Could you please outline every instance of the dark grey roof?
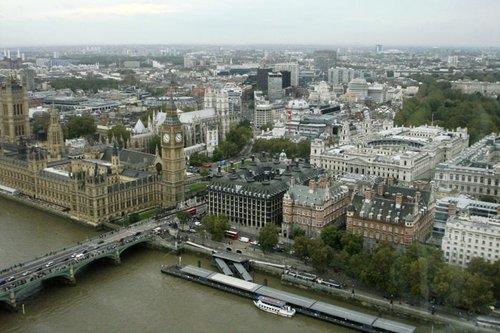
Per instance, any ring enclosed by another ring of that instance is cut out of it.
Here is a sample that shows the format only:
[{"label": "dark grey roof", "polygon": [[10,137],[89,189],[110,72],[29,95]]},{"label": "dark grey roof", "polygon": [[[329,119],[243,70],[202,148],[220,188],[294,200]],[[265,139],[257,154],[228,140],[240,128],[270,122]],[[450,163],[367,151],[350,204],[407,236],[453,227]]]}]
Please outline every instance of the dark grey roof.
[{"label": "dark grey roof", "polygon": [[[379,220],[377,217],[380,213],[380,220],[385,220],[388,218],[392,221],[397,217],[398,219],[398,223],[404,223],[406,219],[412,220],[420,211],[427,211],[431,197],[431,193],[429,191],[419,190],[402,186],[384,185],[384,194],[381,196],[377,194],[377,184],[375,184],[373,190],[375,194],[371,200],[365,200],[365,196],[360,193],[355,193],[351,203],[354,208],[354,210],[358,215],[363,211],[363,217],[369,217],[369,213],[373,213],[372,218]],[[400,207],[396,207],[395,199],[398,193],[401,193],[403,197],[402,203]],[[418,203],[415,202],[416,191],[421,193],[420,199]]]},{"label": "dark grey roof", "polygon": [[207,188],[208,190],[228,192],[249,196],[260,197],[264,198],[282,194],[287,190],[288,186],[284,181],[278,180],[274,180],[261,182],[249,181],[239,178],[239,177],[231,179],[231,178],[227,176],[225,177],[214,177]]},{"label": "dark grey roof", "polygon": [[179,269],[183,272],[196,276],[205,278],[215,273],[212,271],[201,268],[194,266],[186,266]]},{"label": "dark grey roof", "polygon": [[224,275],[233,276],[233,274],[231,270],[224,260],[223,260],[219,258],[215,258],[214,260],[217,266],[222,272]]},{"label": "dark grey roof", "polygon": [[[120,163],[133,169],[145,169],[151,166],[155,162],[156,155],[128,149],[121,149],[118,153]],[[111,158],[113,154],[113,146],[108,146],[105,150],[101,159],[106,161],[111,162]]]},{"label": "dark grey roof", "polygon": [[122,173],[123,176],[135,178],[145,178],[151,175],[151,173],[145,171],[141,171],[129,169],[124,169]]},{"label": "dark grey roof", "polygon": [[252,276],[251,276],[245,268],[244,266],[239,263],[233,263],[234,267],[238,272],[241,277],[246,281],[252,282],[253,280]]},{"label": "dark grey roof", "polygon": [[386,330],[390,332],[405,333],[413,333],[416,329],[416,327],[398,322],[381,318],[377,318],[373,324],[372,326],[376,328],[380,328]]},{"label": "dark grey roof", "polygon": [[293,200],[299,203],[305,203],[309,205],[315,205],[319,206],[324,204],[328,192],[329,197],[335,197],[337,194],[342,196],[346,194],[348,190],[344,190],[339,186],[333,186],[326,188],[319,188],[318,184],[314,191],[310,191],[308,185],[295,185],[289,188],[288,193]]},{"label": "dark grey roof", "polygon": [[272,288],[266,286],[262,286],[254,291],[259,295],[266,296],[281,300],[291,304],[300,306],[304,308],[310,308],[316,301],[316,300],[304,297],[284,291]]},{"label": "dark grey roof", "polygon": [[237,255],[226,252],[218,252],[211,255],[215,258],[220,258],[227,261],[235,262],[240,263],[244,263],[248,261],[248,259]]},{"label": "dark grey roof", "polygon": [[266,161],[262,162],[256,161],[242,168],[228,173],[219,173],[214,176],[207,190],[214,190],[230,192],[243,195],[264,196],[273,196],[284,193],[288,189],[291,177],[293,176],[298,184],[302,184],[312,179],[317,177],[323,173],[323,169],[319,169],[305,163],[294,163],[291,165],[277,161]]},{"label": "dark grey roof", "polygon": [[311,305],[311,310],[322,312],[333,316],[361,323],[370,327],[378,317],[366,314],[361,312],[355,311],[330,304],[319,301]]}]

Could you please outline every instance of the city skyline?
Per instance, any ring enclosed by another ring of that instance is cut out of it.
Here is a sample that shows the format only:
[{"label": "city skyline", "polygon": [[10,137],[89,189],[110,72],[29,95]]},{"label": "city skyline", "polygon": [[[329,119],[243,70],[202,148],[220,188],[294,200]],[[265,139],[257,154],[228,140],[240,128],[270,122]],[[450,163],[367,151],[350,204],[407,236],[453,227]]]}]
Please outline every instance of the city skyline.
[{"label": "city skyline", "polygon": [[284,1],[242,0],[235,1],[193,0],[182,2],[152,0],[146,1],[75,1],[49,0],[41,3],[30,0],[2,4],[0,8],[0,47],[94,44],[251,44],[352,45],[372,45],[376,44],[410,46],[467,46],[476,47],[499,46],[500,28],[496,15],[500,10],[500,2],[492,0],[470,1],[439,1],[401,2],[390,0],[374,2],[361,0],[353,2],[327,1],[319,0],[303,5],[290,4]]}]

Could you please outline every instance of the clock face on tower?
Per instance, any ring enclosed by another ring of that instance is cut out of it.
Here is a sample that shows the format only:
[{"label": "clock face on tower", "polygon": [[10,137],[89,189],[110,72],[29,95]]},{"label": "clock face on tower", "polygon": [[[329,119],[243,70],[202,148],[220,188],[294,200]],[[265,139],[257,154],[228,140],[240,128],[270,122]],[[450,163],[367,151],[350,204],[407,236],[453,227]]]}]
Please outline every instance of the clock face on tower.
[{"label": "clock face on tower", "polygon": [[182,141],[182,134],[180,133],[176,133],[175,138],[176,142],[179,143]]},{"label": "clock face on tower", "polygon": [[163,137],[163,141],[164,143],[168,143],[170,141],[170,137],[169,134],[164,134]]}]

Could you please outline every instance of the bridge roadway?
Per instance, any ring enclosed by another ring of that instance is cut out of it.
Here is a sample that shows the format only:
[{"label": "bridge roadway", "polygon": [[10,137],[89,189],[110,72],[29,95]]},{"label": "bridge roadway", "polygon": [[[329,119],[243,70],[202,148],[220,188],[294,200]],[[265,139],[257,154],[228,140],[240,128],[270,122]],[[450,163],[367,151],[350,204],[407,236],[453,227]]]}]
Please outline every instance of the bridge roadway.
[{"label": "bridge roadway", "polygon": [[84,267],[95,260],[107,258],[116,264],[120,264],[120,254],[129,247],[152,240],[154,236],[154,229],[160,227],[165,231],[168,227],[168,222],[170,215],[160,220],[148,220],[142,223],[138,223],[128,227],[106,233],[94,238],[81,242],[75,246],[50,253],[43,257],[0,270],[0,304],[4,303],[9,309],[16,310],[17,306],[17,299],[28,293],[44,281],[57,278],[65,280],[70,284],[76,284],[75,274]]}]

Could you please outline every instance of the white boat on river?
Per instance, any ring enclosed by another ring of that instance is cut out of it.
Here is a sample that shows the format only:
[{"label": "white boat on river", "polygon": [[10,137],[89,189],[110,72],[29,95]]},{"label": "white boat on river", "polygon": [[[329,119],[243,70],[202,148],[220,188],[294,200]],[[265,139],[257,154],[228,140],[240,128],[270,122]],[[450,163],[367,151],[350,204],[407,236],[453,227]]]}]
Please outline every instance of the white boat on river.
[{"label": "white boat on river", "polygon": [[267,312],[286,317],[291,317],[295,314],[296,310],[288,305],[284,301],[268,297],[260,296],[257,301],[253,301],[256,306],[260,309]]}]

